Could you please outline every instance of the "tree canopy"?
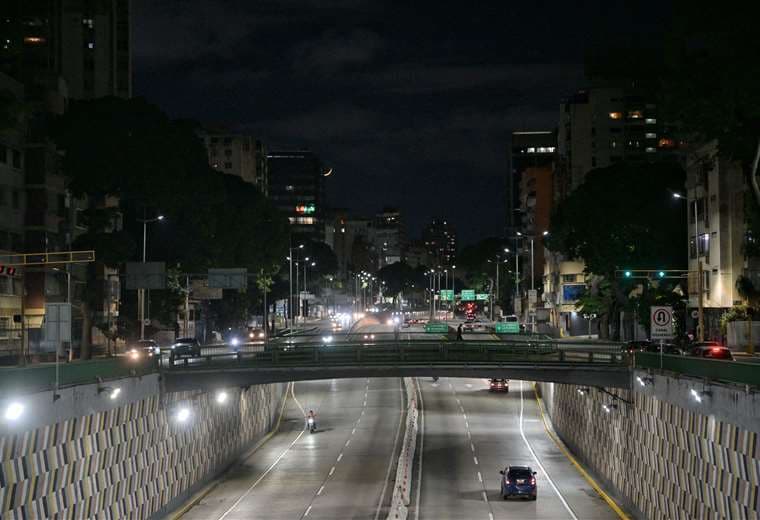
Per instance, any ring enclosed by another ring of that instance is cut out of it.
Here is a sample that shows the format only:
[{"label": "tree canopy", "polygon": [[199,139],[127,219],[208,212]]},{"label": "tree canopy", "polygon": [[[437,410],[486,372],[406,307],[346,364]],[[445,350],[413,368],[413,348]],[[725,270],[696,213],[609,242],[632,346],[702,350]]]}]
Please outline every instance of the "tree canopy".
[{"label": "tree canopy", "polygon": [[589,273],[613,277],[616,269],[683,269],[686,264],[686,208],[684,202],[673,198],[673,193],[683,189],[685,174],[678,165],[669,163],[642,164],[634,163],[619,163],[612,166],[590,171],[584,183],[559,204],[552,216],[549,236],[544,241],[550,250],[563,253],[567,258],[584,258]]}]

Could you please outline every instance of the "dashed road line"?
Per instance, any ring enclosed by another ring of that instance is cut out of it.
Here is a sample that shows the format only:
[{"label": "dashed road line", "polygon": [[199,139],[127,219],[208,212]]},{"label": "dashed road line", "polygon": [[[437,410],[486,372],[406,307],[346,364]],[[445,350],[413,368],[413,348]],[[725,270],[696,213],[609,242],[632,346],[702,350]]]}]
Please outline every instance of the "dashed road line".
[{"label": "dashed road line", "polygon": [[311,504],[307,509],[305,513],[304,512],[304,517],[308,516],[312,508]]},{"label": "dashed road line", "polygon": [[340,462],[341,461],[343,457],[343,453],[341,452],[338,456],[337,458],[337,462]]},{"label": "dashed road line", "polygon": [[333,466],[330,471],[328,476],[332,476],[334,473],[336,468],[334,467],[336,466]]},{"label": "dashed road line", "polygon": [[477,457],[473,457],[473,458],[475,465],[479,465],[478,459]]},{"label": "dashed road line", "polygon": [[324,485],[322,485],[319,489],[317,493],[317,496],[320,496],[324,489]]},{"label": "dashed road line", "polygon": [[477,472],[478,479],[482,484],[483,482],[482,476],[480,471]]}]

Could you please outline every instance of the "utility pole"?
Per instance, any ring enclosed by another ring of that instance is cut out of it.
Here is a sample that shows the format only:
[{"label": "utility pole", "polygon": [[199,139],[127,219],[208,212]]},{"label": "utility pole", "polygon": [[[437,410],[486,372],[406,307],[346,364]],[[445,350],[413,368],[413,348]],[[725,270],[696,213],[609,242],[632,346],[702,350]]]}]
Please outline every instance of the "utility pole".
[{"label": "utility pole", "polygon": [[703,297],[704,299],[703,280],[703,268],[702,261],[698,259],[698,332],[698,338],[699,342],[704,342],[704,305]]},{"label": "utility pole", "polygon": [[189,306],[190,284],[190,276],[186,275],[185,305],[184,320],[184,333],[185,337],[190,337],[189,328]]}]

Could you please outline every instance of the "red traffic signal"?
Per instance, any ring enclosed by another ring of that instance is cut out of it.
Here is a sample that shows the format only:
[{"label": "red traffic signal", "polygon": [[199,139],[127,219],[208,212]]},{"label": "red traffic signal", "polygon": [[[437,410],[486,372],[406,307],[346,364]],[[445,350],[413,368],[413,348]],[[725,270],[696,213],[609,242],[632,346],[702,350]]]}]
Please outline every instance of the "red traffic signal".
[{"label": "red traffic signal", "polygon": [[3,274],[9,276],[14,276],[16,272],[16,268],[15,267],[0,265],[0,274]]}]

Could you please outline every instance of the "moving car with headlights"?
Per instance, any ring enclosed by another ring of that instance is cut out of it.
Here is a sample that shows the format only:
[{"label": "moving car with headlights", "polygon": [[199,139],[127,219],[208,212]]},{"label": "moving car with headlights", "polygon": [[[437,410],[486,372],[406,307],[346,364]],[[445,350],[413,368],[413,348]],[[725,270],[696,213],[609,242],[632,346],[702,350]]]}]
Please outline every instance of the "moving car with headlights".
[{"label": "moving car with headlights", "polygon": [[250,342],[263,341],[266,337],[266,332],[261,328],[250,327],[248,333],[248,341]]},{"label": "moving car with headlights", "polygon": [[501,493],[504,501],[513,496],[522,496],[530,498],[532,501],[537,499],[536,473],[531,467],[525,466],[508,466],[505,470],[499,471],[502,476],[501,483]]},{"label": "moving car with headlights", "polygon": [[489,392],[509,392],[509,383],[507,379],[499,378],[494,378],[489,380]]},{"label": "moving car with headlights", "polygon": [[149,339],[144,340],[138,340],[134,345],[134,346],[127,351],[127,355],[132,359],[136,359],[156,356],[160,354],[160,349],[156,341]]},{"label": "moving car with headlights", "polygon": [[174,358],[189,357],[199,357],[201,354],[201,345],[197,339],[189,337],[177,339],[171,347],[170,357]]}]

